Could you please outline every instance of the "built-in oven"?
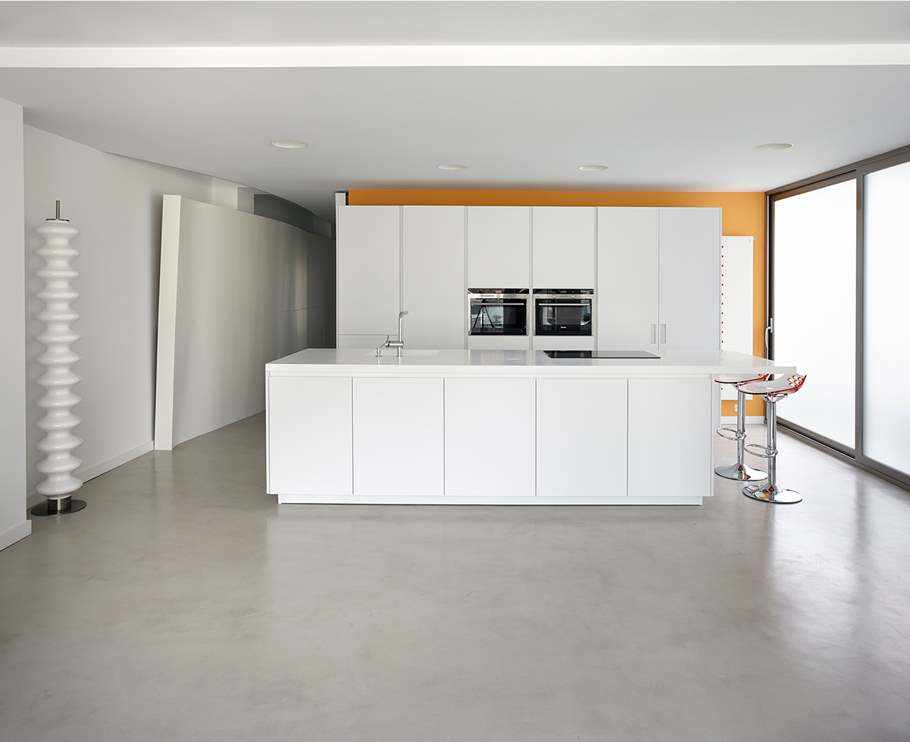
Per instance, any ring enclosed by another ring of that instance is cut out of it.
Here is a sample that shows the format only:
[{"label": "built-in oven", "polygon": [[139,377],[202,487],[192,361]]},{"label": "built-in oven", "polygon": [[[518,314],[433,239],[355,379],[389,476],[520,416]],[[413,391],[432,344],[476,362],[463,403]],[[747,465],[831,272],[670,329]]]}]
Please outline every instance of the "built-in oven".
[{"label": "built-in oven", "polygon": [[590,289],[534,289],[535,323],[535,336],[592,337],[592,323],[594,291]]},{"label": "built-in oven", "polygon": [[468,288],[469,334],[473,336],[528,336],[528,315],[529,289],[510,289]]}]

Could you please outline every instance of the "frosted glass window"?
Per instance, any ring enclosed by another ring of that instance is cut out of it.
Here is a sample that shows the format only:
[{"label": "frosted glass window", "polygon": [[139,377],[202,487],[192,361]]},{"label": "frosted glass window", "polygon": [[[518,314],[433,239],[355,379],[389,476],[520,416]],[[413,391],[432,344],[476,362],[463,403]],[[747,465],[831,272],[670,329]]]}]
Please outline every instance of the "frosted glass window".
[{"label": "frosted glass window", "polygon": [[907,281],[910,274],[910,162],[869,174],[866,178],[864,320],[864,396],[863,447],[865,456],[910,475],[910,326],[906,307]]},{"label": "frosted glass window", "polygon": [[774,353],[777,360],[793,364],[809,377],[801,390],[780,403],[779,416],[852,449],[855,438],[855,292],[856,270],[856,188],[855,179],[774,201],[774,259],[773,270],[774,292]]}]

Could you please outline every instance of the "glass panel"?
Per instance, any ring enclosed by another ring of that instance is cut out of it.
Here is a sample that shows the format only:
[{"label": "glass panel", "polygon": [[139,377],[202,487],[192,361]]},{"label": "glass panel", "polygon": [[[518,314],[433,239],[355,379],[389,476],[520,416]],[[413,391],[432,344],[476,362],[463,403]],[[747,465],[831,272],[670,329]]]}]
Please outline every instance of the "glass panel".
[{"label": "glass panel", "polygon": [[479,301],[472,301],[470,308],[471,316],[470,334],[475,335],[526,335],[526,303],[494,300]]},{"label": "glass panel", "polygon": [[855,381],[856,183],[850,180],[774,202],[774,352],[776,360],[796,365],[799,371],[808,375],[805,387],[781,403],[778,415],[813,432],[849,447],[854,448]]},{"label": "glass panel", "polygon": [[910,273],[910,162],[873,173],[866,176],[864,320],[864,399],[863,446],[865,455],[897,470],[910,474],[910,359],[910,326],[907,309],[903,302]]},{"label": "glass panel", "polygon": [[536,335],[575,335],[590,336],[592,332],[591,315],[591,302],[587,300],[539,300],[535,303],[537,308],[536,323]]}]

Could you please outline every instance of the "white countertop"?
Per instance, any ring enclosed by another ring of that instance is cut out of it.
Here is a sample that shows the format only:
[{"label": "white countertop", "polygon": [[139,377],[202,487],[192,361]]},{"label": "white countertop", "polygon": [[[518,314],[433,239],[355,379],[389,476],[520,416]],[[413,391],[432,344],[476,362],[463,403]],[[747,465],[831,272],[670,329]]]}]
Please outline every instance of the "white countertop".
[{"label": "white countertop", "polygon": [[550,358],[541,351],[455,350],[433,350],[406,348],[401,359],[396,358],[393,351],[386,351],[382,358],[377,358],[374,350],[344,349],[307,349],[268,363],[265,370],[268,375],[405,375],[409,376],[446,375],[605,375],[628,376],[651,375],[712,375],[756,372],[786,374],[795,372],[795,367],[759,357],[727,351],[668,351],[655,359],[624,359]]}]

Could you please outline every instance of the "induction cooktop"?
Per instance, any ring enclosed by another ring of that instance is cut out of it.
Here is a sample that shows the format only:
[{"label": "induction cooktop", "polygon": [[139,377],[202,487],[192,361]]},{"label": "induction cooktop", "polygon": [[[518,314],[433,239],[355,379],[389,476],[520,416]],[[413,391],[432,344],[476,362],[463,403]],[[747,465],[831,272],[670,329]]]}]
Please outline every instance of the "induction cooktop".
[{"label": "induction cooktop", "polygon": [[606,359],[660,359],[659,355],[648,351],[640,350],[604,350],[600,351],[584,350],[547,350],[543,352],[550,358]]}]

